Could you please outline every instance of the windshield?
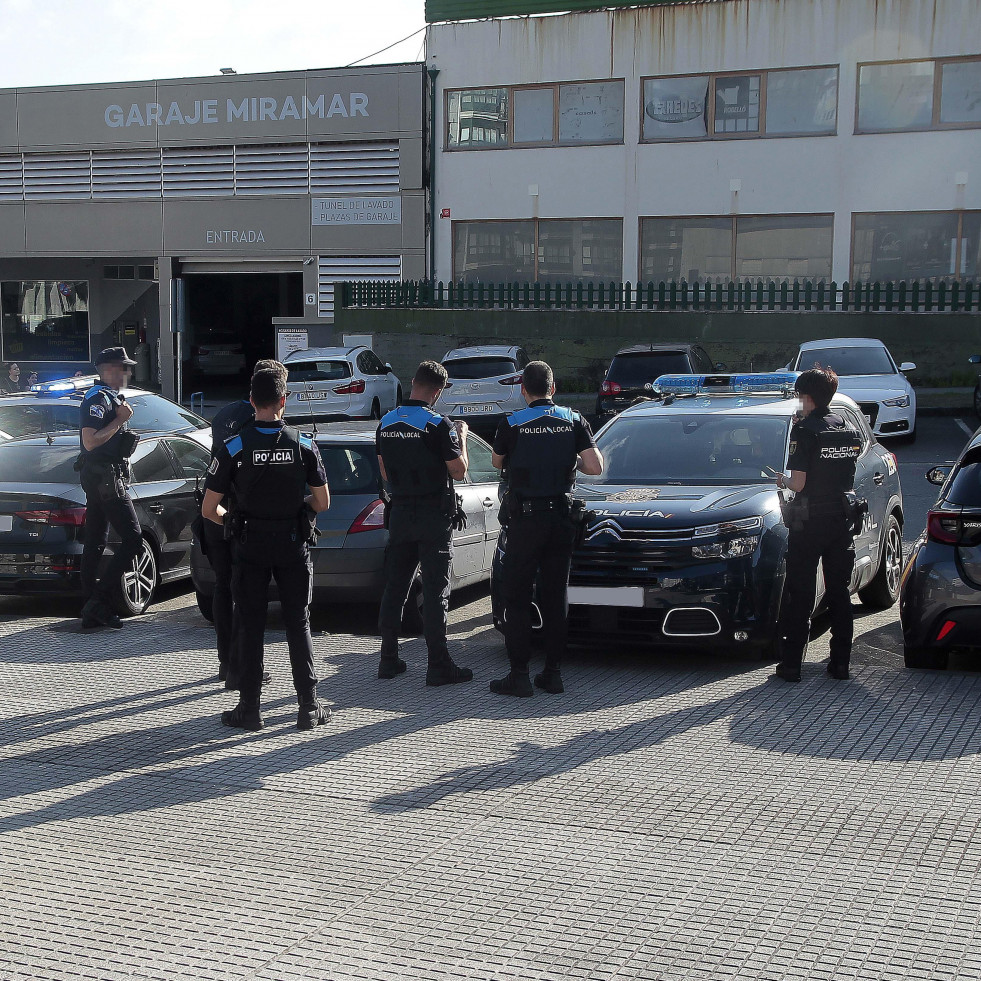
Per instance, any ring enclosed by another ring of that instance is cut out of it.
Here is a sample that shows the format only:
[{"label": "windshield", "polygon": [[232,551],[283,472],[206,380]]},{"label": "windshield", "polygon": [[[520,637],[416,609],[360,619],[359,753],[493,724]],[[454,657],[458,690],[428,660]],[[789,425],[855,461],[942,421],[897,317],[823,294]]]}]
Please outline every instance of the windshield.
[{"label": "windshield", "polygon": [[331,495],[345,495],[366,494],[377,496],[380,485],[378,464],[374,443],[357,446],[350,444],[318,446],[324,466]]},{"label": "windshield", "polygon": [[659,352],[616,356],[613,360],[607,377],[608,381],[615,382],[624,387],[641,387],[664,374],[687,373],[691,370],[687,356],[681,352]]},{"label": "windshield", "polygon": [[320,381],[331,381],[345,379],[351,375],[351,368],[348,362],[341,360],[320,360],[305,362],[291,362],[288,366],[288,383],[302,383]]},{"label": "windshield", "polygon": [[127,400],[133,408],[133,415],[129,423],[129,428],[137,432],[185,432],[193,429],[200,430],[209,428],[209,422],[196,414],[160,396],[150,394],[129,396]]},{"label": "windshield", "polygon": [[78,476],[72,467],[79,452],[79,446],[69,443],[59,443],[55,445],[34,442],[24,443],[17,442],[0,445],[0,474],[3,482],[36,484],[41,483],[61,483],[78,484]]},{"label": "windshield", "polygon": [[517,373],[516,363],[511,359],[504,357],[484,357],[448,360],[443,362],[450,379],[469,380],[495,377]]},{"label": "windshield", "polygon": [[590,481],[601,484],[636,485],[671,484],[746,484],[772,481],[773,475],[766,470],[783,471],[786,463],[789,419],[780,417],[740,416],[718,413],[675,413],[615,420],[596,440],[606,462],[602,475]]},{"label": "windshield", "polygon": [[884,347],[828,347],[801,352],[798,361],[797,370],[802,371],[815,367],[830,367],[840,376],[861,375],[894,374],[896,370],[888,353]]}]

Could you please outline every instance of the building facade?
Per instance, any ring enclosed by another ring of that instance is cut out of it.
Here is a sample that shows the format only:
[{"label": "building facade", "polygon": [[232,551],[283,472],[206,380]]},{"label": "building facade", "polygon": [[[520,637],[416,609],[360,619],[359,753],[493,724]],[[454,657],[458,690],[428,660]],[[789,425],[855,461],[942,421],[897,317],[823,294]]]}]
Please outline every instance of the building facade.
[{"label": "building facade", "polygon": [[[435,279],[471,282],[640,282],[981,280],[981,22],[977,3],[960,0],[717,0],[563,14],[435,23],[427,31],[427,67],[436,80]],[[430,3],[444,17],[473,4]]]},{"label": "building facade", "polygon": [[0,91],[0,359],[38,370],[42,378],[88,368],[95,352],[111,343],[144,344],[142,373],[171,395],[200,346],[232,340],[248,361],[276,353],[276,328],[302,325],[312,340],[332,319],[334,282],[347,279],[422,278],[426,271],[426,193],[424,185],[424,65],[400,64],[359,68]]}]

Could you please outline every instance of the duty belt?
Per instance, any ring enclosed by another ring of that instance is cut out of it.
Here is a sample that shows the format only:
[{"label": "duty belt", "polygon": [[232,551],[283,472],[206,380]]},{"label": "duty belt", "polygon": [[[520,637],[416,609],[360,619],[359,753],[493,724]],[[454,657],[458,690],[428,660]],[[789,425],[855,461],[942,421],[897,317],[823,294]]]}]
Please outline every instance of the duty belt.
[{"label": "duty belt", "polygon": [[529,514],[553,511],[569,511],[570,503],[567,496],[562,496],[543,498],[525,498],[520,501],[519,508],[519,514]]}]

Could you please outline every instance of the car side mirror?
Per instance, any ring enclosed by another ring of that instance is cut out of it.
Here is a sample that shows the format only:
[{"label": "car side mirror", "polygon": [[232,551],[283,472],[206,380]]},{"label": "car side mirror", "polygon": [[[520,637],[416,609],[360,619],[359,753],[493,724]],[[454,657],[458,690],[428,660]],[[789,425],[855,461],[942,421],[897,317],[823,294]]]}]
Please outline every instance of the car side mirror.
[{"label": "car side mirror", "polygon": [[925,475],[928,482],[937,485],[941,485],[945,482],[951,471],[951,465],[942,465],[931,468]]},{"label": "car side mirror", "polygon": [[727,371],[727,367],[726,363],[722,362],[715,362],[715,370],[719,372],[723,372]]},{"label": "car side mirror", "polygon": [[916,369],[916,364],[912,362],[904,362],[899,366],[899,370],[902,372],[912,371]]},{"label": "car side mirror", "polygon": [[973,355],[968,358],[968,363],[978,365],[976,364],[981,364],[981,355]]}]

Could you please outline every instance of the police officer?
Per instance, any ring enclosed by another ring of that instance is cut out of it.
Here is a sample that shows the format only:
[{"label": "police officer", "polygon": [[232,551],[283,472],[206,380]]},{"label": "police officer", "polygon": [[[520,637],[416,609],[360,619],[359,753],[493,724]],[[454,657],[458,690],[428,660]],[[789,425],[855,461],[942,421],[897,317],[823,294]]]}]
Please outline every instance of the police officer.
[{"label": "police officer", "polygon": [[849,588],[855,559],[852,508],[847,495],[853,490],[857,459],[861,453],[862,435],[846,426],[844,419],[828,408],[839,385],[834,370],[817,368],[802,372],[794,385],[802,404],[802,418],[792,427],[787,468],[791,475],[777,474],[776,487],[795,491],[795,498],[787,512],[790,527],[786,565],[786,577],[780,627],[783,654],[775,670],[776,676],[790,682],[801,681],[801,667],[808,640],[819,559],[823,563],[825,594],[831,621],[829,673],[836,679],[848,680],[853,628]]},{"label": "police officer", "polygon": [[[226,681],[226,688],[234,689],[238,684],[237,659],[235,655],[235,639],[238,634],[239,624],[235,614],[232,593],[232,553],[230,540],[225,538],[222,527],[210,521],[203,521],[202,549],[215,574],[215,587],[213,595],[213,614],[219,663],[219,680]],[[212,421],[212,460],[216,459],[225,442],[254,420],[255,411],[249,398],[226,405],[216,413]],[[257,361],[253,374],[263,370],[279,371],[285,381],[288,370],[279,362],[271,359]],[[263,684],[269,680],[269,675],[263,672]]]},{"label": "police officer", "polygon": [[[80,455],[76,465],[86,497],[86,516],[80,576],[86,601],[82,609],[83,627],[105,626],[122,627],[122,622],[111,606],[112,595],[142,546],[140,527],[128,490],[129,478],[129,460],[139,438],[127,429],[133,410],[119,391],[127,385],[134,363],[120,346],[104,349],[94,362],[101,381],[86,393],[80,406]],[[119,538],[101,581],[98,573],[110,526]]]},{"label": "police officer", "polygon": [[567,643],[567,588],[577,523],[573,515],[571,495],[577,469],[588,476],[602,473],[603,461],[588,424],[579,413],[551,401],[555,390],[552,369],[543,361],[533,361],[523,369],[521,392],[529,407],[511,414],[500,424],[493,447],[493,465],[507,470],[507,490],[502,508],[502,523],[506,522],[507,538],[502,570],[505,611],[504,631],[511,669],[506,677],[490,682],[491,692],[527,698],[534,694],[529,675],[533,586],[541,571],[539,600],[546,646],[544,671],[536,675],[534,685],[556,695],[564,690],[560,670]]},{"label": "police officer", "polygon": [[464,478],[468,467],[467,426],[462,421],[454,424],[431,409],[447,382],[447,372],[440,363],[424,360],[415,371],[409,399],[383,417],[376,433],[376,446],[382,477],[389,484],[391,500],[388,518],[389,538],[385,561],[386,582],[379,613],[381,648],[378,678],[388,680],[406,671],[406,663],[398,655],[398,635],[404,607],[416,568],[420,566],[423,595],[424,635],[428,652],[427,686],[437,686],[472,681],[472,670],[457,666],[450,657],[446,641],[448,600],[450,592],[451,540],[457,505],[452,481]]},{"label": "police officer", "polygon": [[[264,635],[270,575],[275,577],[282,606],[294,684],[299,704],[297,728],[311,729],[330,720],[330,710],[321,704],[317,696],[308,606],[312,587],[312,565],[308,543],[312,535],[311,516],[330,506],[322,460],[311,440],[282,422],[287,392],[283,374],[265,369],[253,375],[250,400],[255,410],[255,421],[225,443],[210,466],[202,509],[204,518],[218,524],[227,523],[232,542],[234,599],[243,623],[238,645],[241,665],[240,700],[234,709],[221,713],[223,725],[257,731],[264,726],[260,711]],[[227,494],[234,494],[235,510],[229,513],[221,503]],[[311,495],[303,497],[308,485]]]}]

